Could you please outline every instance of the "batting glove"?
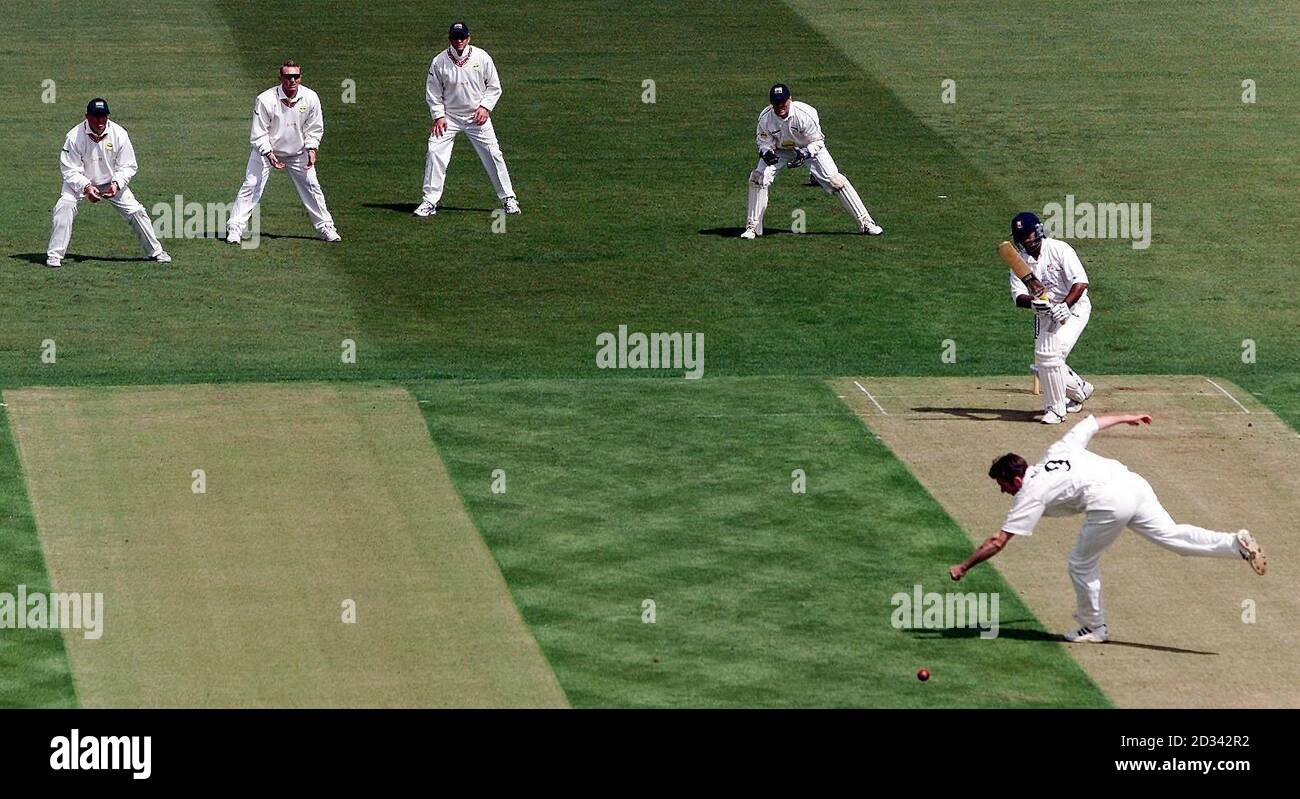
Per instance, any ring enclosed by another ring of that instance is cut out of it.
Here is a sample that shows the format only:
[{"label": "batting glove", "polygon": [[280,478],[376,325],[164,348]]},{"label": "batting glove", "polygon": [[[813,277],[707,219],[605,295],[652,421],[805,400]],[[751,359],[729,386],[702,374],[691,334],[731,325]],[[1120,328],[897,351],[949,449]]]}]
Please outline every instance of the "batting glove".
[{"label": "batting glove", "polygon": [[1064,303],[1058,303],[1051,306],[1050,312],[1053,320],[1060,324],[1064,324],[1067,319],[1072,315],[1068,306]]},{"label": "batting glove", "polygon": [[1041,316],[1046,316],[1051,314],[1052,303],[1041,298],[1032,298],[1030,304],[1031,309],[1037,314]]}]

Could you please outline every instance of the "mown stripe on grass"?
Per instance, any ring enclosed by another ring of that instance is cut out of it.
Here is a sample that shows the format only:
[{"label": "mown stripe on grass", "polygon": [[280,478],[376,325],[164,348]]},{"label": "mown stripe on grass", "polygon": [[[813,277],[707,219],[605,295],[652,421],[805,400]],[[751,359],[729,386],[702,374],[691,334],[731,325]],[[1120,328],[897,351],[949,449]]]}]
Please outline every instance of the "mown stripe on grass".
[{"label": "mown stripe on grass", "polygon": [[[973,575],[967,590],[1000,593],[1002,637],[984,641],[970,631],[900,630],[891,626],[891,596],[921,583],[926,591],[947,591],[945,567],[968,553],[966,536],[893,456],[819,380],[750,378],[707,380],[429,382],[413,386],[433,438],[472,517],[493,551],[517,603],[575,707],[1105,706],[1106,698],[1046,634],[994,570]],[[791,492],[796,468],[807,474],[806,494]],[[505,474],[505,492],[493,493],[493,472]],[[922,685],[914,675],[923,665],[936,676]],[[647,600],[654,602],[655,622],[646,624]]]},{"label": "mown stripe on grass", "polygon": [[[76,707],[77,699],[66,652],[60,631],[45,629],[0,629],[0,707]],[[7,408],[0,408],[0,593],[16,594],[21,584],[31,593],[50,591],[51,582],[45,566],[41,543],[27,493],[23,470],[10,429]]]}]

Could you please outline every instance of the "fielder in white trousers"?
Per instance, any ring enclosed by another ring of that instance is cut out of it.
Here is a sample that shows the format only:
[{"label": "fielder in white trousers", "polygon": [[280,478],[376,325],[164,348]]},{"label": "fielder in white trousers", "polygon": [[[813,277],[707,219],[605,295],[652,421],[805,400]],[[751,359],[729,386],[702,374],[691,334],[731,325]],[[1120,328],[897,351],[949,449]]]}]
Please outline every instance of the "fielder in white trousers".
[{"label": "fielder in white trousers", "polygon": [[[156,258],[165,252],[156,235],[146,209],[136,199],[129,188],[122,188],[116,195],[102,200],[111,203],[124,220],[130,225],[146,258]],[[47,251],[47,259],[57,263],[63,259],[70,243],[74,221],[83,197],[65,182],[54,209],[52,229]]]},{"label": "fielder in white trousers", "polygon": [[1266,557],[1247,529],[1221,533],[1192,525],[1176,523],[1163,507],[1148,482],[1121,463],[1087,450],[1094,434],[1117,425],[1137,426],[1152,423],[1150,414],[1088,416],[1048,449],[1044,457],[1032,466],[1016,453],[1007,453],[994,461],[988,472],[1002,492],[1015,498],[998,534],[986,539],[963,563],[949,568],[951,579],[960,581],[969,569],[999,553],[1014,536],[1031,536],[1040,518],[1084,514],[1086,518],[1075,546],[1067,559],[1067,568],[1076,596],[1076,617],[1082,627],[1064,636],[1066,641],[1102,643],[1109,639],[1103,606],[1100,561],[1104,551],[1127,528],[1172,553],[1188,556],[1242,559],[1259,575],[1266,573]]},{"label": "fielder in white trousers", "polygon": [[1193,525],[1176,523],[1159,501],[1152,487],[1142,476],[1132,472],[1126,472],[1100,490],[1093,492],[1077,542],[1067,559],[1067,569],[1075,590],[1077,603],[1076,619],[1084,626],[1098,628],[1105,624],[1100,563],[1104,550],[1113,543],[1126,527],[1159,546],[1180,555],[1241,559],[1242,555],[1235,533],[1213,531]]},{"label": "fielder in white trousers", "polygon": [[515,196],[508,170],[490,118],[481,125],[474,124],[472,116],[446,112],[447,128],[440,136],[429,135],[423,187],[423,200],[435,206],[439,203],[444,190],[445,179],[455,137],[459,133],[464,133],[475,149],[491,181],[494,190],[499,200]]},{"label": "fielder in white trousers", "polygon": [[[334,221],[329,211],[314,167],[307,168],[308,156],[305,151],[294,155],[277,155],[285,165],[284,171],[288,174],[307,213],[314,228],[321,233],[335,228]],[[253,211],[260,202],[270,174],[274,169],[266,158],[255,149],[250,152],[245,178],[238,191],[227,225],[236,236],[244,231]]]}]

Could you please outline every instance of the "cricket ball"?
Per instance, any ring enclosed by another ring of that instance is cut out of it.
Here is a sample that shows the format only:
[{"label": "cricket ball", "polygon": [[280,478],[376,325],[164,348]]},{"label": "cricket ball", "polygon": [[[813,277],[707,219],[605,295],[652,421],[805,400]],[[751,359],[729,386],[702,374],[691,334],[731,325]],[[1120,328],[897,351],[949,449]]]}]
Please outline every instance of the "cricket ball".
[{"label": "cricket ball", "polygon": [[930,673],[928,669],[922,668],[917,672],[917,679],[923,682],[928,681],[930,677]]}]

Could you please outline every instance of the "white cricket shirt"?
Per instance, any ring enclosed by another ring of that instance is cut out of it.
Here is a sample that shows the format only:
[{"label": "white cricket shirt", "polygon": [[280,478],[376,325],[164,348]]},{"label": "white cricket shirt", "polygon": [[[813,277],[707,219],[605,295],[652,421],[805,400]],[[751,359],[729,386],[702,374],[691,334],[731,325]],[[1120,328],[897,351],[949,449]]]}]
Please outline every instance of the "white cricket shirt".
[{"label": "white cricket shirt", "polygon": [[1095,490],[1131,474],[1124,464],[1088,451],[1087,446],[1099,428],[1095,417],[1090,414],[1049,448],[1043,459],[1029,467],[1001,530],[1018,535],[1030,535],[1042,515],[1052,517],[1074,515],[1086,511]]}]

